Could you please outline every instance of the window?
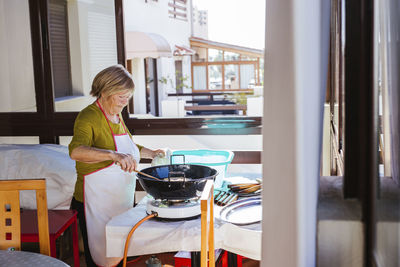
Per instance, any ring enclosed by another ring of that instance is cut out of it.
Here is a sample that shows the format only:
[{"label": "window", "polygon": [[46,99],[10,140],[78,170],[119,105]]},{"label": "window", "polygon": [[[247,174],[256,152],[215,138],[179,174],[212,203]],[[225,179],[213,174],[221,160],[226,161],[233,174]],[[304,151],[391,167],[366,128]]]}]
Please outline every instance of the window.
[{"label": "window", "polygon": [[196,47],[191,47],[197,52],[195,54],[192,58],[193,62],[206,62],[207,54],[207,50],[206,48]]},{"label": "window", "polygon": [[210,90],[213,90],[222,89],[222,66],[220,65],[209,65],[208,71],[209,75],[209,84],[208,86]]},{"label": "window", "polygon": [[70,56],[68,40],[68,28],[67,5],[67,0],[50,0],[48,4],[49,6],[49,32],[51,53],[52,75],[54,94],[55,98],[73,95],[72,94],[70,62]]},{"label": "window", "polygon": [[208,61],[213,62],[218,61],[222,61],[223,59],[223,52],[220,50],[212,49],[208,49]]},{"label": "window", "polygon": [[240,60],[240,54],[231,52],[226,52],[228,51],[224,52],[224,60],[227,61],[236,61]]},{"label": "window", "polygon": [[254,87],[255,83],[255,74],[254,69],[255,69],[253,64],[244,64],[240,65],[240,89],[245,89]]},{"label": "window", "polygon": [[172,18],[179,19],[187,21],[187,8],[186,6],[187,0],[172,0],[168,3],[169,11],[168,9],[169,17]]},{"label": "window", "polygon": [[177,91],[177,93],[182,93],[183,91],[183,83],[182,66],[182,60],[176,60],[175,63],[175,83]]},{"label": "window", "polygon": [[239,89],[239,70],[238,65],[234,64],[230,64],[228,65],[224,65],[225,87],[227,89]]},{"label": "window", "polygon": [[264,54],[262,50],[241,47],[229,44],[220,43],[208,40],[193,37],[190,39],[191,47],[196,53],[192,56],[191,66],[192,70],[192,92],[197,93],[230,94],[236,94],[242,92],[248,94],[252,94],[254,87],[258,89],[262,86],[263,64],[262,58]]},{"label": "window", "polygon": [[193,69],[193,89],[196,90],[203,90],[207,88],[206,83],[206,78],[205,80],[206,74],[206,66],[194,66]]},{"label": "window", "polygon": [[32,43],[30,33],[30,25],[29,0],[19,1],[17,5],[12,1],[3,2],[0,6],[0,15],[1,19],[0,28],[1,49],[0,56],[0,78],[1,82],[0,99],[0,112],[19,112],[23,111],[36,112],[37,108],[35,91],[34,70],[32,51]]}]

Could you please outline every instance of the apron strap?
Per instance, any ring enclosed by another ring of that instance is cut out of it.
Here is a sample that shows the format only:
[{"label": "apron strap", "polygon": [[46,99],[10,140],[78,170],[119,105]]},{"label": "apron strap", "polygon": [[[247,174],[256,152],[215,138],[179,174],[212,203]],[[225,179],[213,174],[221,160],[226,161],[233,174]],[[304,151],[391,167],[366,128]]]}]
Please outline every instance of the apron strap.
[{"label": "apron strap", "polygon": [[[106,119],[107,122],[109,127],[112,134],[113,137],[114,135],[114,133],[112,129],[109,121],[107,116],[106,116],[105,112],[102,107],[98,100],[96,100],[96,102],[103,114]],[[119,119],[120,123],[122,123],[125,133],[127,133],[127,130],[124,124],[124,123],[118,113],[117,115]],[[114,142],[115,144],[115,139]]]}]

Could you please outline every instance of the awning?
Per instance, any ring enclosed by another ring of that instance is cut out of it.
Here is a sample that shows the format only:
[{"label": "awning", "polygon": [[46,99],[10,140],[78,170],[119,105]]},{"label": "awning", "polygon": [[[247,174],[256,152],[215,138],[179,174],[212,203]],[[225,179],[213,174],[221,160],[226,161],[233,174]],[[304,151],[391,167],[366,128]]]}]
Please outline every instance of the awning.
[{"label": "awning", "polygon": [[186,46],[182,45],[175,45],[175,48],[173,54],[175,56],[190,56],[195,54],[196,52],[196,51]]},{"label": "awning", "polygon": [[144,58],[149,57],[153,58],[164,57],[172,57],[172,54],[170,46],[166,39],[160,35],[154,33],[150,33],[133,31],[128,31],[130,32],[125,32],[125,37],[126,57],[127,59],[138,58]]}]

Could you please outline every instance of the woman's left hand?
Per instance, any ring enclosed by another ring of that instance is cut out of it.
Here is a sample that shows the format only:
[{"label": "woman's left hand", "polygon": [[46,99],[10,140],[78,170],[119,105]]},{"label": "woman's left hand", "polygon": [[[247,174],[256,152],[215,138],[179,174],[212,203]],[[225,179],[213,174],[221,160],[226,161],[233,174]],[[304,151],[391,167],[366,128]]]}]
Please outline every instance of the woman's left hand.
[{"label": "woman's left hand", "polygon": [[151,151],[153,152],[152,155],[153,153],[152,158],[153,158],[157,156],[165,157],[166,153],[163,149],[159,149]]}]

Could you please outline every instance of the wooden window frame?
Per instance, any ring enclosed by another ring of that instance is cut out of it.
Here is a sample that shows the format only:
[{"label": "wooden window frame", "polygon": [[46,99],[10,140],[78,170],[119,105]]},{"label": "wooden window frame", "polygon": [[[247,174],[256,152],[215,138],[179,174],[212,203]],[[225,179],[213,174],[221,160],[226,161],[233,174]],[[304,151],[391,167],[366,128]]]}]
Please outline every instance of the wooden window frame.
[{"label": "wooden window frame", "polygon": [[345,4],[345,56],[344,68],[345,78],[344,82],[345,120],[345,134],[344,139],[346,147],[345,152],[344,186],[344,197],[357,199],[361,202],[362,220],[364,227],[364,266],[377,266],[376,251],[376,215],[377,195],[379,179],[378,170],[377,102],[377,91],[374,86],[374,0],[362,0],[356,3],[352,1],[337,0]]},{"label": "wooden window frame", "polygon": [[[259,86],[260,83],[259,70],[258,71],[259,65],[259,58],[258,58],[254,60],[238,61],[216,61],[194,62],[192,61],[191,65],[192,81],[192,88],[193,93],[216,92],[222,92],[226,91],[233,92],[248,92],[253,90],[249,88],[241,89],[235,89],[225,88],[225,82],[224,75],[225,65],[238,65],[238,76],[239,74],[238,81],[240,85],[240,65],[253,65],[254,67],[255,80]],[[222,89],[209,89],[209,82],[208,67],[211,65],[222,65]],[[194,82],[193,75],[195,66],[206,66],[206,84],[207,88],[203,89],[194,89]],[[206,55],[208,61],[208,48],[206,48]],[[223,51],[223,60],[225,50],[219,49]],[[215,48],[210,48],[213,49]]]}]

